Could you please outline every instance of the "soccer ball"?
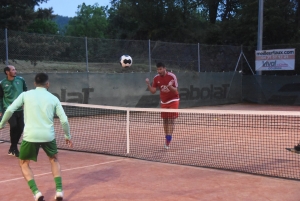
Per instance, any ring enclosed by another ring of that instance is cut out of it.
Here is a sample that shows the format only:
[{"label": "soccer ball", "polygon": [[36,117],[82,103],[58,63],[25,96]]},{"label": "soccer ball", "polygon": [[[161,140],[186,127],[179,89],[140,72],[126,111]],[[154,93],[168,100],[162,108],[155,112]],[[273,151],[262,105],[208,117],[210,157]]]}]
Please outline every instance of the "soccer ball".
[{"label": "soccer ball", "polygon": [[126,68],[131,66],[133,61],[132,62],[132,58],[128,55],[122,55],[120,58],[120,63],[123,68]]}]

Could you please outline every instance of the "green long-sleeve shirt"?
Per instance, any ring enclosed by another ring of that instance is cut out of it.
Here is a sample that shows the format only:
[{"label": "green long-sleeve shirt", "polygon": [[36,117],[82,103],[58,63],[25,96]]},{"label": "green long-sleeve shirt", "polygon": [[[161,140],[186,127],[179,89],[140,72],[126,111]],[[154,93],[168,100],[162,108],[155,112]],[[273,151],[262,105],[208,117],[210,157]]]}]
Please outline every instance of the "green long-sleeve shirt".
[{"label": "green long-sleeve shirt", "polygon": [[9,119],[15,110],[24,105],[24,119],[25,125],[24,129],[23,140],[30,142],[49,142],[55,139],[54,122],[54,116],[55,114],[59,117],[66,139],[70,139],[71,138],[69,125],[67,116],[66,115],[58,98],[46,90],[46,88],[40,87],[36,87],[36,89],[30,90],[26,92],[21,93],[18,97],[7,109],[0,123],[0,128],[3,128],[5,124]]},{"label": "green long-sleeve shirt", "polygon": [[[27,91],[27,86],[25,80],[21,77],[17,76],[12,80],[11,81],[6,78],[3,79],[0,84],[0,113],[3,113],[8,107],[22,92]],[[22,107],[21,107],[16,110],[17,111],[23,110],[22,109]]]}]

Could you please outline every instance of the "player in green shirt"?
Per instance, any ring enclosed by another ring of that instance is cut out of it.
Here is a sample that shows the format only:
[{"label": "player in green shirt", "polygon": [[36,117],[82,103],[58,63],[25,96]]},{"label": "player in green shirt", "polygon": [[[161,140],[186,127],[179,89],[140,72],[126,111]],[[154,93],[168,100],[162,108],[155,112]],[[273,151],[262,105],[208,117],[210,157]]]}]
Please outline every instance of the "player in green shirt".
[{"label": "player in green shirt", "polygon": [[35,201],[43,201],[44,197],[37,187],[34,179],[34,175],[29,166],[30,160],[37,161],[38,152],[41,147],[44,150],[49,158],[51,165],[52,174],[56,185],[56,189],[55,200],[59,201],[63,201],[63,192],[61,174],[60,166],[57,154],[58,154],[55,136],[54,125],[54,115],[58,116],[64,132],[66,144],[71,148],[73,145],[71,140],[70,130],[67,116],[66,115],[58,98],[52,94],[47,90],[49,86],[48,75],[44,73],[38,73],[35,77],[35,83],[36,89],[21,93],[18,97],[6,110],[0,123],[0,129],[4,127],[5,124],[17,109],[24,106],[24,115],[25,125],[23,137],[23,140],[20,147],[20,153],[19,157],[21,170],[34,196]]},{"label": "player in green shirt", "polygon": [[[4,68],[4,73],[6,74],[6,78],[2,79],[0,85],[0,116],[1,118],[3,113],[4,113],[8,106],[12,104],[12,103],[22,92],[27,91],[27,87],[25,81],[22,77],[16,76],[17,71],[16,70],[14,66],[10,65],[8,65],[8,66]],[[24,129],[23,108],[21,107],[17,109],[9,120],[10,128],[10,138],[11,144],[10,148],[8,152],[8,155],[12,155],[18,157],[19,155],[19,151],[17,145],[22,134]]]}]

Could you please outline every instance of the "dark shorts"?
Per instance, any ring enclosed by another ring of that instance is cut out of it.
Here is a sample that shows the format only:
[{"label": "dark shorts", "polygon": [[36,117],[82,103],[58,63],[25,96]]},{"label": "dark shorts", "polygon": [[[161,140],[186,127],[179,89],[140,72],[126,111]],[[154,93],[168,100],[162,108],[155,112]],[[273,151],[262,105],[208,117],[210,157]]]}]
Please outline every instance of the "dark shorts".
[{"label": "dark shorts", "polygon": [[[173,102],[166,104],[161,104],[161,108],[166,109],[166,108],[169,109],[178,109],[179,107],[179,101],[173,101]],[[162,112],[161,115],[162,118],[165,119],[174,119],[178,117],[178,113],[176,112]]]},{"label": "dark shorts", "polygon": [[24,140],[22,142],[20,148],[19,159],[24,160],[30,160],[37,161],[37,157],[39,152],[40,146],[50,158],[51,157],[52,157],[59,152],[57,150],[56,139],[55,139],[50,142],[28,142]]}]

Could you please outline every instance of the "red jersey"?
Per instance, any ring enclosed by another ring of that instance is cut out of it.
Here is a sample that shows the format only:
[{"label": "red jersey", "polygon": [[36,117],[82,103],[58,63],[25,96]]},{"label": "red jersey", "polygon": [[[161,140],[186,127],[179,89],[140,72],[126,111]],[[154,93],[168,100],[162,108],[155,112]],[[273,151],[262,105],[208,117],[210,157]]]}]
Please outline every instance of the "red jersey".
[{"label": "red jersey", "polygon": [[154,77],[152,87],[157,88],[159,88],[160,92],[161,105],[162,104],[167,104],[171,102],[178,101],[179,101],[179,96],[178,92],[173,92],[169,90],[167,86],[168,86],[169,82],[173,80],[173,82],[172,86],[177,88],[178,86],[177,78],[176,78],[175,74],[174,74],[170,72],[166,72],[165,76],[160,76],[159,74]]}]

